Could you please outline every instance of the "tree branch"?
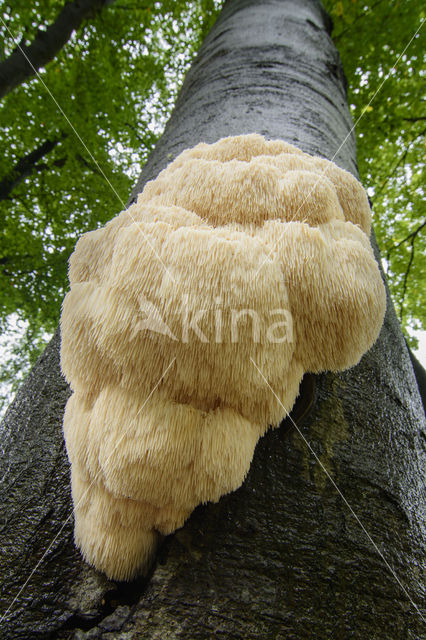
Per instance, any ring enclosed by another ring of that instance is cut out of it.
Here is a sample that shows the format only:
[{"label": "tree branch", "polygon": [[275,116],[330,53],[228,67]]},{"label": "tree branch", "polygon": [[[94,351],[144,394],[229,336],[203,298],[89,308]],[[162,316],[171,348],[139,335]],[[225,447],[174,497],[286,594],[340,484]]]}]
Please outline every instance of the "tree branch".
[{"label": "tree branch", "polygon": [[[37,163],[52,151],[67,134],[63,134],[61,138],[54,140],[48,140],[44,142],[33,151],[27,154],[20,159],[6,176],[0,180],[0,200],[8,199],[13,189],[21,183],[21,182],[35,171],[42,171],[49,166],[45,163]],[[54,163],[58,166],[63,166],[65,159],[59,159]]]},{"label": "tree branch", "polygon": [[354,19],[351,23],[350,26],[345,28],[340,34],[336,36],[332,36],[333,42],[336,43],[344,36],[353,29],[353,25],[359,20],[364,17],[368,14],[374,11],[375,8],[383,2],[383,0],[377,0],[377,2],[366,9],[361,11]]},{"label": "tree branch", "polygon": [[403,240],[400,244],[405,241],[410,237],[412,238],[410,244],[411,250],[410,257],[406,271],[404,275],[403,287],[403,291],[400,305],[400,309],[399,318],[402,323],[404,301],[406,293],[407,283],[408,278],[409,274],[414,258],[414,243],[417,236],[421,229],[426,225],[426,221],[421,225],[412,233]]},{"label": "tree branch", "polygon": [[399,157],[393,168],[386,178],[385,178],[377,192],[374,193],[373,200],[379,196],[382,192],[389,181],[395,174],[395,173],[400,166],[405,160],[412,145],[421,137],[426,133],[426,129],[424,129],[408,143],[404,150]]},{"label": "tree branch", "polygon": [[88,15],[93,11],[99,10],[112,3],[104,0],[74,0],[74,2],[67,2],[54,22],[45,31],[39,30],[33,42],[27,46],[19,44],[13,53],[4,61],[0,65],[0,98],[36,74],[37,70],[44,66],[56,56],[69,39],[73,31],[77,29]]},{"label": "tree branch", "polygon": [[396,249],[408,240],[414,236],[415,239],[415,237],[422,229],[426,224],[426,220],[423,223],[412,232],[409,234],[403,239],[395,245],[389,248],[386,254],[386,260],[389,264],[390,258],[390,253],[394,250]]},{"label": "tree branch", "polygon": [[97,166],[87,161],[82,155],[78,153],[76,156],[77,161],[83,166],[92,172],[102,177],[103,177],[102,173],[97,167]]},{"label": "tree branch", "polygon": [[22,260],[29,258],[33,259],[35,257],[30,254],[26,254],[24,255],[19,257],[15,256],[4,256],[0,258],[0,265],[3,265],[16,261],[17,259],[18,258]]},{"label": "tree branch", "polygon": [[426,219],[422,224],[417,227],[414,231],[409,234],[402,240],[398,243],[390,248],[387,253],[387,259],[388,259],[390,252],[402,245],[402,244],[408,240],[413,236],[416,236],[422,229],[422,228],[426,226]]}]

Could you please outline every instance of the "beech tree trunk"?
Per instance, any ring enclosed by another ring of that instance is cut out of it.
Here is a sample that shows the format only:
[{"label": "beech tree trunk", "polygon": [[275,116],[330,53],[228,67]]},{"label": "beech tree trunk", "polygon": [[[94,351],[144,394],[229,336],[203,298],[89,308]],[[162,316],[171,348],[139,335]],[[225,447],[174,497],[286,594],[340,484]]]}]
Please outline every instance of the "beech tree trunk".
[{"label": "beech tree trunk", "polygon": [[[390,300],[379,340],[355,368],[341,373],[305,377],[295,417],[296,427],[288,420],[259,441],[248,477],[240,489],[215,503],[199,507],[181,530],[164,541],[150,576],[127,584],[112,582],[83,562],[74,545],[68,466],[61,430],[63,409],[69,393],[58,367],[59,334],[55,336],[22,387],[7,414],[2,428],[1,551],[3,638],[106,639],[231,639],[322,640],[354,638],[362,640],[419,639],[426,632],[423,612],[426,527],[425,517],[424,452],[425,421],[411,362]],[[346,100],[344,77],[339,58],[330,38],[330,21],[317,0],[229,0],[186,78],[172,116],[133,193],[133,198],[177,153],[201,141],[212,142],[224,136],[253,132],[289,141],[309,153],[322,155],[357,175],[355,140]]]}]

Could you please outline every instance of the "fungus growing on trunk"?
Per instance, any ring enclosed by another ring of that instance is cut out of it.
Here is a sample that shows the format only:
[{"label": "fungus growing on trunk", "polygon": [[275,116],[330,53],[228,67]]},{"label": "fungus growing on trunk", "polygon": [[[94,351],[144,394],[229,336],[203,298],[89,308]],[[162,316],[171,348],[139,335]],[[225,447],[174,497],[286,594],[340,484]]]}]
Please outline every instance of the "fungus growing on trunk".
[{"label": "fungus growing on trunk", "polygon": [[303,373],[345,369],[356,364],[377,338],[385,313],[385,291],[369,240],[371,217],[366,193],[355,177],[326,160],[308,155],[288,143],[252,135],[225,138],[211,145],[202,143],[180,154],[155,180],[147,183],[137,202],[100,229],[82,235],[70,260],[69,274],[71,289],[64,299],[61,322],[61,367],[73,390],[64,415],[64,433],[71,466],[76,541],[86,560],[114,579],[128,580],[146,569],[159,537],[181,527],[197,504],[216,500],[239,487],[247,474],[258,438],[271,426],[276,428],[294,405]]}]

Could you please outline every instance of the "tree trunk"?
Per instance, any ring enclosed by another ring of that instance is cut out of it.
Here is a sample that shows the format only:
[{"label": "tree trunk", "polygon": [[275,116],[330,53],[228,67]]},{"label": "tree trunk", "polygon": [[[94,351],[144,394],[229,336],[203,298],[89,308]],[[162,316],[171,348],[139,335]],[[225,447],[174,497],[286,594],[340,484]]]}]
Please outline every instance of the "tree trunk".
[{"label": "tree trunk", "polygon": [[[242,487],[217,503],[199,507],[180,531],[164,540],[151,575],[128,584],[111,582],[83,562],[73,545],[69,474],[61,430],[63,409],[69,393],[58,368],[59,335],[55,336],[22,387],[3,425],[2,552],[4,633],[7,638],[199,639],[220,638],[328,639],[413,639],[422,637],[426,627],[418,608],[424,594],[426,524],[422,507],[425,499],[423,442],[425,423],[413,368],[390,300],[380,339],[355,368],[342,373],[305,377],[296,428],[289,420],[259,441],[248,477]],[[330,22],[317,0],[230,0],[205,42],[183,86],[173,114],[134,191],[133,198],[178,152],[201,141],[212,142],[224,136],[255,132],[289,141],[307,152],[322,155],[356,174],[355,142],[346,100],[344,78],[337,52],[330,39]]]}]

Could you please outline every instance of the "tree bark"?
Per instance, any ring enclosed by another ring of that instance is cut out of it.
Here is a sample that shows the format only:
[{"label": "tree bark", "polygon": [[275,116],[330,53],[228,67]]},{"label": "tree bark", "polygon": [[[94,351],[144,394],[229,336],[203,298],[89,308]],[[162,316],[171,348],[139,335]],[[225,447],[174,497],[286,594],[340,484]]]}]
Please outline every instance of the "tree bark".
[{"label": "tree bark", "polygon": [[106,4],[105,0],[76,0],[65,4],[54,22],[45,31],[39,30],[31,45],[19,45],[7,59],[0,63],[0,99],[15,88],[35,75],[37,70],[44,66],[54,58],[67,42],[72,34],[93,11],[101,9]]},{"label": "tree bark", "polygon": [[[417,610],[424,596],[426,525],[424,515],[424,449],[425,423],[413,368],[390,300],[379,340],[355,368],[341,373],[305,377],[295,427],[289,420],[259,441],[249,475],[241,488],[214,504],[199,507],[181,530],[164,541],[150,576],[127,584],[112,582],[85,564],[73,546],[69,475],[61,430],[62,414],[69,392],[58,368],[59,334],[54,337],[19,392],[3,424],[1,572],[5,579],[1,594],[5,638],[200,639],[220,638],[295,640],[315,639],[414,640],[425,632],[424,620]],[[180,151],[201,141],[212,142],[224,136],[253,132],[287,140],[308,152],[331,159],[356,174],[355,142],[347,106],[343,74],[337,53],[330,39],[330,22],[317,0],[229,0],[184,82],[173,114],[134,191],[131,199]]]},{"label": "tree bark", "polygon": [[426,413],[426,371],[411,349],[407,346],[410,358],[416,378],[419,391],[425,413]]}]

